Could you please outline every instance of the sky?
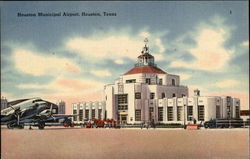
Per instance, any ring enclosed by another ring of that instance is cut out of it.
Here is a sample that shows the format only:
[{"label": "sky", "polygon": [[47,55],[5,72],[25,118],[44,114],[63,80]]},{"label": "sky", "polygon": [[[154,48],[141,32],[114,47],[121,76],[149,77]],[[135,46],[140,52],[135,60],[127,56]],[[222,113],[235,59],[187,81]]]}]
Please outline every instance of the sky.
[{"label": "sky", "polygon": [[[241,109],[248,109],[249,105],[249,16],[249,1],[209,1],[205,2],[189,1],[128,2],[124,1],[110,2],[58,2],[0,2],[1,12],[1,96],[6,97],[9,101],[22,98],[40,97],[56,103],[61,100],[65,101],[67,105],[66,113],[70,113],[70,107],[72,103],[84,101],[103,101],[103,89],[105,84],[110,84],[121,75],[125,73],[133,67],[143,47],[145,37],[149,40],[148,44],[150,53],[155,57],[155,62],[159,68],[170,74],[176,74],[180,76],[182,85],[188,86],[191,97],[195,88],[200,89],[202,96],[232,96],[241,99]],[[40,13],[79,13],[80,16],[59,16],[55,17],[27,16],[17,17],[18,13],[26,14],[31,13],[37,14]],[[81,12],[90,13],[100,13],[101,16],[81,16]],[[117,16],[104,16],[102,12],[115,13]]]}]

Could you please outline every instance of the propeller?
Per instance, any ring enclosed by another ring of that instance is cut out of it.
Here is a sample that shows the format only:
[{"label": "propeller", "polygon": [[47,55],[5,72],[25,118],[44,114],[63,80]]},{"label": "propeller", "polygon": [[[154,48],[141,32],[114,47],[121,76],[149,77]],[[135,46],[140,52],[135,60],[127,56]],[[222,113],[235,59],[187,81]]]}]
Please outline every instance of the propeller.
[{"label": "propeller", "polygon": [[49,111],[49,114],[48,115],[54,119],[52,120],[56,120],[56,118],[52,116],[53,110],[52,112],[53,107],[52,103]]},{"label": "propeller", "polygon": [[49,112],[49,116],[52,116],[52,112],[53,106],[51,103],[50,111]]}]

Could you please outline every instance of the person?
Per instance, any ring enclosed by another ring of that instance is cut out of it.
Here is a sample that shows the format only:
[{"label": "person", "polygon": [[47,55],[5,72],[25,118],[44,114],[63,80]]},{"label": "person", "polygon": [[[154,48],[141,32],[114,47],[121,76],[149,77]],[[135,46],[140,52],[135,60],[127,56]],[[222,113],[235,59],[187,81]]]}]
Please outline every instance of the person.
[{"label": "person", "polygon": [[193,118],[193,123],[196,124],[196,120],[197,119]]},{"label": "person", "polygon": [[31,124],[29,127],[29,130],[32,130]]},{"label": "person", "polygon": [[155,123],[153,118],[151,121],[151,127],[155,129]]},{"label": "person", "polygon": [[141,128],[142,130],[145,124],[145,121],[142,121],[141,126]]}]

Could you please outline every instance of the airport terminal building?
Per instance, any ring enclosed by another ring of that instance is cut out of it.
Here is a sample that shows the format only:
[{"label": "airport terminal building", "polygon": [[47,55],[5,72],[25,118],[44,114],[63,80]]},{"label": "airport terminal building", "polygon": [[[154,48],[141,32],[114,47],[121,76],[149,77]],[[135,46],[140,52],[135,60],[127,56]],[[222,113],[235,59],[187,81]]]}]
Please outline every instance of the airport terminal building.
[{"label": "airport terminal building", "polygon": [[217,118],[236,118],[240,116],[240,100],[238,99],[227,96],[223,97],[213,96],[200,96],[200,91],[195,89],[194,96],[189,97],[188,91],[188,87],[180,84],[180,77],[177,75],[170,74],[158,68],[154,61],[154,57],[149,52],[148,46],[146,44],[137,59],[137,62],[133,68],[119,77],[113,84],[108,84],[104,86],[105,97],[105,101],[101,102],[81,102],[72,104],[72,114],[79,114],[79,117],[74,118],[74,122],[82,122],[87,119],[88,120],[96,118],[97,119],[112,119],[116,120],[120,123],[129,124],[139,124],[143,122],[168,123],[179,123],[183,124],[191,122],[195,120],[198,122],[202,122]]}]

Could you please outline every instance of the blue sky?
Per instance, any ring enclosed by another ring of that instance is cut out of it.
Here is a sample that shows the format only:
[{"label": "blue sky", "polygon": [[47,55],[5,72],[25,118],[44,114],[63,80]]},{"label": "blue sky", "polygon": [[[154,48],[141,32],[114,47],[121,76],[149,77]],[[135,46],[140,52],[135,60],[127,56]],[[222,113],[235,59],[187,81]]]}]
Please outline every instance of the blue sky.
[{"label": "blue sky", "polygon": [[[132,68],[143,46],[143,41],[146,36],[149,40],[150,53],[155,56],[156,64],[168,73],[181,75],[181,84],[189,86],[191,96],[192,89],[199,88],[202,95],[230,95],[240,98],[242,107],[248,109],[249,101],[249,84],[249,32],[248,1],[220,1],[200,2],[196,1],[180,2],[117,2],[1,2],[1,95],[11,99],[31,97],[37,96],[54,101],[65,100],[69,106],[72,102],[102,100],[102,91],[105,84],[111,83],[122,74]],[[116,16],[107,16],[47,17],[17,17],[18,12],[23,13],[41,13],[64,12],[78,13],[85,12],[90,13],[94,12],[98,13],[109,12],[116,13]]]}]

